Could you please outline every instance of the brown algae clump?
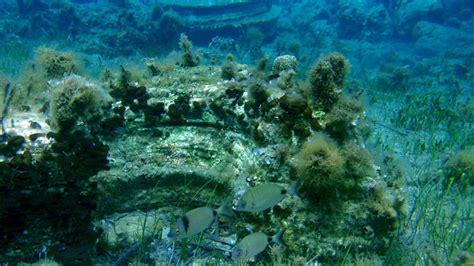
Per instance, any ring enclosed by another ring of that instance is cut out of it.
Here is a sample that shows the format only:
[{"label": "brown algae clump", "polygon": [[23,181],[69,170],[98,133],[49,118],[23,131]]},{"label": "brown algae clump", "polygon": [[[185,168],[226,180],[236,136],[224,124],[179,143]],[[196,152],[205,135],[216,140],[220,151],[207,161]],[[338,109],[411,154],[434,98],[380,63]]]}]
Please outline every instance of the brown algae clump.
[{"label": "brown algae clump", "polygon": [[189,40],[187,35],[183,34],[181,34],[179,42],[179,45],[183,53],[182,56],[182,63],[184,67],[193,67],[198,65],[200,60],[199,59],[197,55],[193,53],[193,46],[191,42]]},{"label": "brown algae clump", "polygon": [[282,72],[287,71],[292,71],[296,72],[298,67],[298,62],[296,57],[291,55],[281,55],[283,56],[279,56],[274,60],[273,64],[272,69],[273,74],[278,75]]},{"label": "brown algae clump", "polygon": [[342,55],[335,53],[331,53],[317,62],[310,72],[310,85],[311,93],[313,94],[316,107],[326,112],[331,110],[333,106],[337,103],[342,93],[345,78],[349,70],[350,66],[349,62]]},{"label": "brown algae clump", "polygon": [[54,125],[59,131],[68,131],[75,127],[79,122],[83,122],[87,123],[99,120],[102,114],[103,114],[102,107],[106,106],[112,99],[108,93],[99,85],[76,75],[72,75],[67,77],[66,77],[57,84],[51,103],[51,114]]},{"label": "brown algae clump", "polygon": [[226,59],[222,66],[221,71],[221,78],[225,80],[230,80],[234,79],[237,75],[237,67],[234,58],[230,53],[229,55],[227,55]]},{"label": "brown algae clump", "polygon": [[342,146],[342,150],[341,152],[346,160],[346,165],[345,167],[346,171],[346,175],[347,175],[355,180],[358,180],[370,176],[374,176],[375,174],[374,168],[373,168],[370,154],[367,150],[354,143],[347,143]]},{"label": "brown algae clump", "polygon": [[301,189],[304,195],[314,201],[318,202],[326,198],[335,198],[339,189],[344,186],[344,159],[340,153],[335,143],[325,135],[317,134],[305,143],[302,149],[293,159],[293,165],[295,166],[297,173],[301,180]]},{"label": "brown algae clump", "polygon": [[80,64],[76,57],[72,53],[60,52],[55,50],[51,48],[42,47],[37,49],[36,54],[36,60],[39,65],[43,68],[47,77],[51,79],[59,79],[65,74],[73,73],[78,74],[80,73]]},{"label": "brown algae clump", "polygon": [[474,185],[474,149],[466,149],[460,151],[447,162],[446,166],[447,176],[450,183],[455,181],[460,183],[463,187],[467,187],[470,185]]},{"label": "brown algae clump", "polygon": [[357,127],[363,119],[363,105],[356,100],[352,98],[346,97],[341,97],[331,110],[326,117],[326,131],[329,135],[340,143],[353,138],[357,137],[356,131]]}]

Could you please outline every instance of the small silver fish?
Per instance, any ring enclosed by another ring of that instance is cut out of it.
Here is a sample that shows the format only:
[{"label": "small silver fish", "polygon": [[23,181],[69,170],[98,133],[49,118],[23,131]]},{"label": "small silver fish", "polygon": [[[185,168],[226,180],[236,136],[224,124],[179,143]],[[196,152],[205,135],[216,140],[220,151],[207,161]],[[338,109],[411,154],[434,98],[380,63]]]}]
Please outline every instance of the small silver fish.
[{"label": "small silver fish", "polygon": [[4,89],[3,102],[3,104],[5,104],[10,91],[11,85],[10,81],[9,83],[8,81]]},{"label": "small silver fish", "polygon": [[11,87],[10,84],[11,83],[8,83],[5,88],[3,102],[3,109],[1,113],[1,117],[4,118],[8,117],[9,107],[14,97],[16,91],[16,87],[15,86]]},{"label": "small silver fish", "polygon": [[225,203],[220,207],[216,210],[208,207],[200,207],[189,211],[183,216],[177,219],[176,223],[172,227],[169,233],[168,232],[168,237],[172,239],[182,239],[191,237],[196,235],[200,233],[210,227],[216,220],[217,216],[221,215],[230,216],[233,214],[230,205],[230,201]]},{"label": "small silver fish", "polygon": [[297,189],[300,183],[299,181],[295,181],[288,189],[286,189],[276,184],[270,183],[265,183],[251,188],[247,190],[239,200],[234,208],[235,211],[252,212],[260,212],[273,207],[279,203],[284,199],[287,194],[291,194],[297,196]]},{"label": "small silver fish", "polygon": [[281,239],[283,235],[284,231],[283,230],[274,236],[270,237],[263,233],[259,232],[250,234],[242,239],[232,250],[232,255],[231,253],[232,260],[236,261],[249,259],[253,258],[257,255],[264,251],[270,243],[275,243],[280,245],[284,245]]},{"label": "small silver fish", "polygon": [[5,128],[4,123],[4,118],[2,117],[0,117],[0,142],[1,142],[5,141],[7,137]]}]

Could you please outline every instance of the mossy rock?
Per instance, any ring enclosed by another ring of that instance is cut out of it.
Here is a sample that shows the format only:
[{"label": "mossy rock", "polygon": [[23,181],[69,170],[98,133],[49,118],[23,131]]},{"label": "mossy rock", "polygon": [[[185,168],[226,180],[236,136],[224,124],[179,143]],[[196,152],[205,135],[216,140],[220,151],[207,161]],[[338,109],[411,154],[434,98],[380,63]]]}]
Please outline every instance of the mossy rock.
[{"label": "mossy rock", "polygon": [[329,202],[336,199],[338,191],[346,186],[345,173],[344,166],[345,162],[335,142],[324,135],[318,134],[310,139],[304,144],[302,149],[295,155],[292,162],[296,169],[297,173],[301,180],[301,190],[303,194],[313,201],[318,202]]},{"label": "mossy rock", "polygon": [[349,62],[341,55],[336,53],[331,53],[317,62],[310,72],[310,88],[314,97],[315,107],[326,112],[330,111],[335,104],[337,103],[342,93],[345,78],[349,70],[350,66]]},{"label": "mossy rock", "polygon": [[60,52],[53,49],[44,47],[39,47],[36,52],[36,61],[44,70],[47,78],[52,79],[58,79],[62,77],[66,74],[72,74],[70,73],[80,74],[81,70],[80,63],[73,53]]},{"label": "mossy rock", "polygon": [[83,122],[87,123],[93,121],[97,121],[103,113],[102,107],[106,106],[111,99],[107,92],[100,86],[81,77],[76,75],[72,75],[65,78],[59,82],[55,89],[51,105],[52,118],[54,126],[60,131],[67,131],[73,129],[79,122]]},{"label": "mossy rock", "polygon": [[460,184],[464,187],[473,186],[474,184],[474,149],[470,148],[472,149],[467,149],[461,150],[452,157],[446,164],[447,180],[448,183],[456,182]]},{"label": "mossy rock", "polygon": [[362,120],[362,116],[363,108],[362,104],[356,100],[348,97],[342,97],[327,115],[326,118],[326,132],[340,143],[342,143],[347,140],[355,137],[356,127],[360,122],[359,120]]}]

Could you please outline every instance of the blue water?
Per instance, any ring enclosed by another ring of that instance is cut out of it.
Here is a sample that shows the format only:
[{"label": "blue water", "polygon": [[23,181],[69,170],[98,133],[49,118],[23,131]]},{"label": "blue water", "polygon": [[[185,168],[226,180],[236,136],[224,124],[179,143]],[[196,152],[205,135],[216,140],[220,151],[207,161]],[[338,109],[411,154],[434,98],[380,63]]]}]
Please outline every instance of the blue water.
[{"label": "blue water", "polygon": [[[270,242],[254,260],[263,263],[301,263],[391,265],[469,265],[474,262],[473,254],[474,116],[474,0],[341,0],[337,1],[285,0],[198,1],[188,0],[1,0],[0,5],[0,110],[1,117],[0,146],[0,265],[40,261],[82,265],[98,263],[121,265],[132,262],[167,264],[217,262],[231,263],[232,252],[240,239],[253,232],[262,231],[271,236],[285,229],[282,246]],[[186,240],[170,241],[164,233],[179,216],[196,207],[217,206],[228,199],[236,200],[248,188],[268,181],[288,188],[295,179],[302,179],[301,197],[290,197],[262,214],[239,214],[223,223],[224,234],[203,235]],[[327,80],[316,69],[334,52],[347,59],[347,74],[331,64]],[[311,147],[329,152],[321,164],[306,173],[299,160],[316,160],[304,147]],[[285,55],[294,56],[294,64],[279,71],[274,60]],[[331,181],[305,181],[305,176],[322,174]],[[318,92],[318,76],[326,88]],[[341,73],[343,82],[332,81]],[[191,43],[182,43],[184,34]]]}]

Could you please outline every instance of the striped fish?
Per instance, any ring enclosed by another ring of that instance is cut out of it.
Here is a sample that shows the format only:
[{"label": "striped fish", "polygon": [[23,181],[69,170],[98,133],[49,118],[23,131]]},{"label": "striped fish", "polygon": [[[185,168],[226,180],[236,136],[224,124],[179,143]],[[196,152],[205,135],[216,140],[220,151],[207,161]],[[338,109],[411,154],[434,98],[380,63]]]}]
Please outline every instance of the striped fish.
[{"label": "striped fish", "polygon": [[244,194],[238,201],[234,209],[235,211],[250,212],[260,212],[273,207],[279,203],[285,198],[287,194],[298,196],[297,191],[300,182],[296,181],[287,189],[284,188],[276,184],[270,183],[265,183],[251,188],[247,190]]},{"label": "striped fish", "polygon": [[281,238],[282,238],[284,231],[280,231],[279,233],[274,236],[268,236],[262,232],[253,233],[243,238],[232,250],[232,255],[231,253],[232,260],[236,261],[243,260],[251,259],[258,255],[266,249],[270,243],[275,243],[281,245],[283,245]]},{"label": "striped fish", "polygon": [[211,208],[207,207],[200,207],[189,211],[183,216],[177,219],[176,223],[172,227],[169,233],[168,232],[168,237],[172,239],[180,239],[189,238],[198,234],[202,232],[211,226],[216,220],[218,215],[224,215],[228,216],[232,215],[232,210],[230,207],[230,202],[226,202],[219,208],[215,210]]}]

